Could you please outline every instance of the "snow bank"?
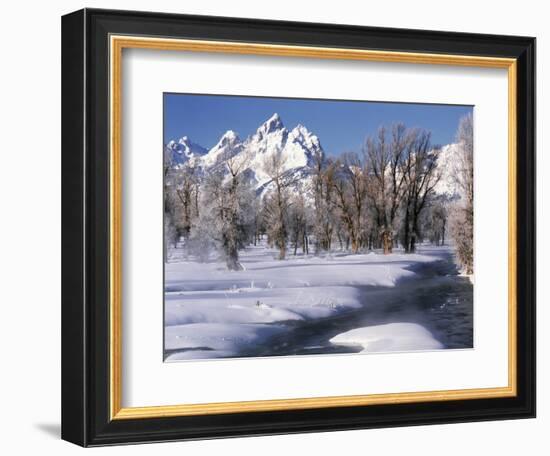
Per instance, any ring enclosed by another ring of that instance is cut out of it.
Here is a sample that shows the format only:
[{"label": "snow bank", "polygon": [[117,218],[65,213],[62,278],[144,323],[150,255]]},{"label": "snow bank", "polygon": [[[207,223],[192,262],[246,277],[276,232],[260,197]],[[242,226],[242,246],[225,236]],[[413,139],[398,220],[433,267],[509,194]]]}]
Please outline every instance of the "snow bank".
[{"label": "snow bank", "polygon": [[167,361],[186,359],[212,358],[219,357],[229,357],[248,347],[253,347],[267,338],[283,331],[282,327],[274,325],[234,324],[212,323],[197,323],[165,327],[165,351],[182,350],[168,356]]},{"label": "snow bank", "polygon": [[359,293],[357,288],[336,286],[328,287],[276,288],[272,289],[248,288],[235,288],[228,291],[195,292],[183,292],[167,293],[165,297],[165,326],[204,322],[219,323],[266,323],[289,320],[299,320],[326,317],[345,308],[359,307]]},{"label": "snow bank", "polygon": [[443,345],[433,337],[431,333],[421,325],[410,323],[393,323],[382,325],[358,328],[338,335],[329,340],[334,345],[355,346],[363,346],[361,353],[374,352],[409,351],[443,349]]},{"label": "snow bank", "polygon": [[185,261],[166,264],[166,291],[226,290],[255,287],[262,288],[276,288],[326,286],[356,286],[361,285],[384,286],[395,286],[400,279],[413,277],[415,273],[407,269],[415,263],[435,261],[436,257],[418,254],[395,254],[387,255],[371,253],[367,254],[349,255],[343,254],[324,257],[298,257],[280,261],[273,258],[277,254],[268,250],[249,249],[239,258],[245,269],[241,271],[228,271],[222,262],[200,263],[192,261]]}]

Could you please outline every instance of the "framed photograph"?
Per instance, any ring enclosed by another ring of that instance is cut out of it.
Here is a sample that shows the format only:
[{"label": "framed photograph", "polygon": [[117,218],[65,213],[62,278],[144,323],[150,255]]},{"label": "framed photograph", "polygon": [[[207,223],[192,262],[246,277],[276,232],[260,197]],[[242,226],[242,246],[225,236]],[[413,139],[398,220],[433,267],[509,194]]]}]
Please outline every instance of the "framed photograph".
[{"label": "framed photograph", "polygon": [[535,417],[535,38],[86,9],[62,17],[62,199],[62,438],[83,446]]}]

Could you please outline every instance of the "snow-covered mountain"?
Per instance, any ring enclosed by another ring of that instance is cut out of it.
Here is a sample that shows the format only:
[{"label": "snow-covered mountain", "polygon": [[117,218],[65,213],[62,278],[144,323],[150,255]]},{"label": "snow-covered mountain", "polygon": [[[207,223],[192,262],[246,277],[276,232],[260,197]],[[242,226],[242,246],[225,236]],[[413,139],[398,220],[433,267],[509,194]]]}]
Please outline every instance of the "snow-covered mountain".
[{"label": "snow-covered mountain", "polygon": [[319,139],[305,127],[300,125],[289,131],[283,124],[279,115],[276,113],[260,126],[255,133],[244,142],[244,150],[249,161],[248,168],[254,172],[258,186],[263,186],[269,181],[268,168],[276,157],[280,158],[281,167],[283,172],[296,171],[303,171],[313,167],[316,157],[321,156],[323,152]]},{"label": "snow-covered mountain", "polygon": [[262,191],[268,189],[271,178],[268,173],[269,166],[277,157],[281,165],[281,169],[287,175],[295,175],[303,181],[310,175],[316,159],[324,154],[319,138],[302,125],[298,125],[291,130],[285,127],[279,115],[275,113],[257,128],[256,132],[243,141],[239,137],[235,131],[228,130],[210,150],[191,142],[188,138],[184,137],[178,141],[170,141],[167,146],[173,153],[174,158],[173,162],[177,165],[188,163],[199,168],[204,172],[215,169],[228,159],[233,158],[236,163],[242,163],[242,171],[254,181],[258,189]]},{"label": "snow-covered mountain", "polygon": [[232,157],[239,154],[243,149],[243,144],[237,134],[233,130],[229,130],[219,139],[218,143],[205,154],[198,163],[196,164],[202,168],[207,169],[211,168]]},{"label": "snow-covered mountain", "polygon": [[[310,182],[317,159],[324,154],[319,138],[300,123],[290,130],[286,128],[280,116],[275,112],[271,117],[261,124],[253,134],[242,140],[235,131],[229,130],[222,135],[216,144],[209,150],[193,142],[186,135],[177,141],[170,141],[166,147],[171,151],[173,166],[195,166],[202,174],[217,170],[225,170],[225,163],[230,158],[239,167],[241,172],[254,183],[258,193],[263,194],[272,187],[268,169],[274,158],[278,158],[285,176],[297,181],[304,190]],[[458,198],[454,163],[458,149],[458,144],[450,144],[442,147],[438,160],[438,167],[443,175],[435,189],[436,193],[448,198]]]},{"label": "snow-covered mountain", "polygon": [[184,136],[177,141],[171,140],[166,146],[170,154],[171,161],[174,166],[179,166],[189,161],[194,161],[201,157],[207,153],[207,149],[191,141],[188,136]]}]

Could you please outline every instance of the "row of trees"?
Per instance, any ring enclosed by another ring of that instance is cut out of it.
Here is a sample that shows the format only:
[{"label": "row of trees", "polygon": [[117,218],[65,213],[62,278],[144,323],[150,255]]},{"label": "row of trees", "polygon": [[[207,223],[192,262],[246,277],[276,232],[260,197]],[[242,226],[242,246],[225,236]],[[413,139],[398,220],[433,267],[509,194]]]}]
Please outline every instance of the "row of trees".
[{"label": "row of trees", "polygon": [[454,183],[462,197],[451,206],[451,226],[452,236],[455,242],[457,258],[465,273],[469,274],[473,274],[474,262],[473,239],[474,235],[474,168],[473,155],[474,151],[473,134],[473,119],[471,113],[461,119],[457,133],[458,152],[453,163],[452,175],[454,176]]},{"label": "row of trees", "polygon": [[427,239],[438,245],[445,243],[448,227],[456,244],[458,257],[467,272],[472,272],[473,202],[473,159],[472,120],[470,116],[462,119],[457,135],[460,153],[456,160],[456,185],[463,197],[457,200],[435,195],[435,188],[441,177],[441,169],[437,165],[440,148],[432,146],[429,131],[410,129],[401,124],[380,128],[376,136],[368,138],[361,153],[348,152],[335,159],[319,155],[308,179],[295,172],[288,172],[284,156],[275,153],[265,164],[263,170],[271,180],[265,189],[255,189],[246,171],[251,158],[243,154],[223,156],[215,170],[202,175],[193,166],[171,167],[168,154],[165,165],[165,188],[166,244],[174,243],[179,239],[184,239],[186,250],[203,258],[214,249],[223,253],[228,269],[240,269],[239,250],[265,236],[269,245],[277,249],[279,259],[284,259],[291,250],[295,255],[300,248],[305,255],[313,248],[315,253],[328,252],[336,247],[354,253],[379,247],[387,254],[400,244],[406,252],[415,252],[419,241]]}]

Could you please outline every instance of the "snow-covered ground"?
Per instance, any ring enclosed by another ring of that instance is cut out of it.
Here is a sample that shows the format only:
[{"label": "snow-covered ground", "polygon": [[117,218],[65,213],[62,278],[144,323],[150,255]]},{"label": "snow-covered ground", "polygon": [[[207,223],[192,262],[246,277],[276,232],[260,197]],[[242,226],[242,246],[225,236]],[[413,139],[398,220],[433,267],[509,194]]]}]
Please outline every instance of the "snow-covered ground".
[{"label": "snow-covered ground", "polygon": [[[213,259],[206,264],[183,258],[177,251],[165,268],[165,346],[167,361],[236,356],[239,352],[262,342],[274,335],[289,330],[281,322],[328,317],[344,310],[362,306],[358,286],[374,286],[393,287],[401,280],[414,278],[415,274],[410,268],[416,263],[436,261],[439,257],[426,254],[410,254],[396,253],[389,255],[374,253],[352,255],[341,253],[323,257],[309,256],[290,256],[284,261],[276,260],[277,252],[262,246],[247,248],[240,256],[243,271],[228,271],[224,263]],[[353,337],[353,345],[361,345],[374,333],[362,331],[359,338]],[[394,340],[391,350],[401,350],[404,342]],[[343,335],[332,339],[335,343],[349,340]],[[401,328],[385,328],[398,331]],[[425,349],[425,344],[416,349]],[[368,342],[370,351],[372,343]]]},{"label": "snow-covered ground", "polygon": [[422,326],[414,323],[392,323],[388,324],[358,328],[345,332],[334,337],[329,341],[335,345],[354,346],[359,346],[363,348],[361,352],[378,352],[401,351],[428,350],[439,349],[443,348],[442,344],[434,338],[432,334]]}]

